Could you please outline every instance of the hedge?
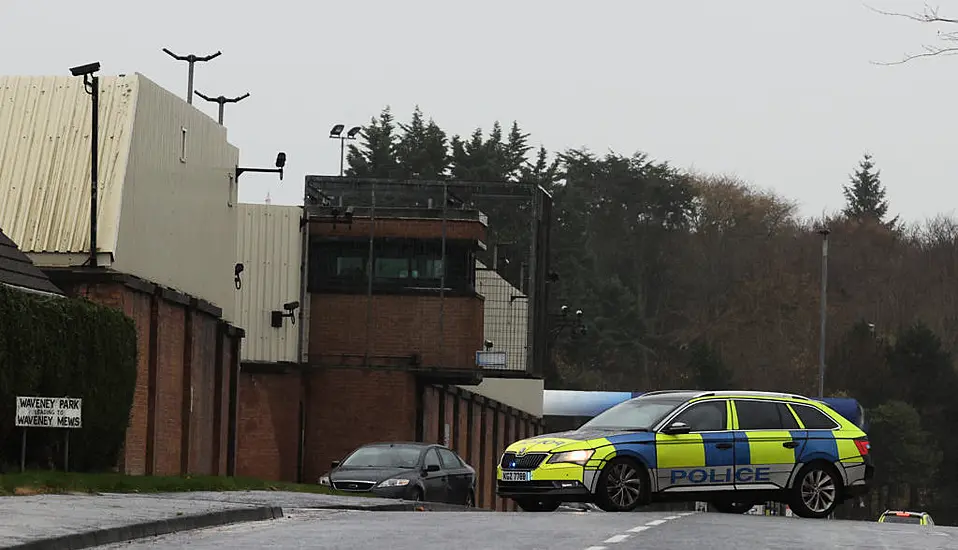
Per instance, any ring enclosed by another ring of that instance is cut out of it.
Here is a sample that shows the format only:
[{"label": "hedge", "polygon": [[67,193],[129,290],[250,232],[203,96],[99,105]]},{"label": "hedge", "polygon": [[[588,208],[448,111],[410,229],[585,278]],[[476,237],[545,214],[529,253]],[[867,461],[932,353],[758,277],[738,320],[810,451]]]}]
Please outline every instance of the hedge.
[{"label": "hedge", "polygon": [[[137,344],[134,322],[120,311],[79,298],[55,298],[18,291],[0,284],[0,455],[0,467],[18,465],[20,457],[21,431],[15,427],[16,395],[82,397],[83,428],[71,429],[69,443],[70,469],[74,471],[106,471],[116,466],[129,421],[137,375]],[[46,469],[51,457],[58,468],[62,466],[64,429],[36,428],[28,431],[28,463]]]}]

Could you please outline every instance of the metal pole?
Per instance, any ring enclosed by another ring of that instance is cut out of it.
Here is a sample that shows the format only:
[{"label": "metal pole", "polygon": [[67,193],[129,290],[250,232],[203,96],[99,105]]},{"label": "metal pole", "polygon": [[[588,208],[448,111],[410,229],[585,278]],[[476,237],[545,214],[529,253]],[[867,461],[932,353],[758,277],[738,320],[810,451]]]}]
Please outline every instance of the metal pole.
[{"label": "metal pole", "polygon": [[66,431],[65,435],[64,458],[64,472],[69,472],[69,451],[70,431],[69,427]]},{"label": "metal pole", "polygon": [[225,103],[223,102],[219,102],[218,117],[218,123],[223,126],[224,114],[224,109]]},{"label": "metal pole", "polygon": [[367,286],[367,305],[366,328],[366,341],[364,357],[364,365],[369,366],[369,350],[371,338],[372,304],[372,296],[374,265],[375,212],[375,207],[376,203],[375,196],[375,184],[372,184],[371,191],[370,228],[368,254],[368,262],[367,267],[368,271]]},{"label": "metal pole", "polygon": [[444,328],[444,296],[446,263],[446,247],[447,229],[446,225],[448,196],[448,184],[443,183],[443,203],[441,249],[441,258],[440,267],[441,271],[440,284],[439,338],[440,356],[440,366],[445,366],[444,343],[445,339]]},{"label": "metal pole", "polygon": [[341,137],[340,139],[341,143],[341,152],[340,173],[341,178],[344,174],[344,151],[345,137]]},{"label": "metal pole", "polygon": [[187,98],[188,104],[192,104],[193,100],[194,74],[194,65],[195,61],[191,58],[188,62],[189,66],[188,73],[188,91]]},{"label": "metal pole", "polygon": [[25,472],[26,451],[27,447],[27,428],[23,426],[22,431],[21,451],[20,464],[20,469],[21,473]]},{"label": "metal pole", "polygon": [[97,212],[98,190],[98,122],[99,100],[99,77],[94,75],[91,79],[92,81],[92,120],[91,143],[91,211],[90,234],[90,263],[91,267],[97,267],[97,245],[96,241],[97,233]]},{"label": "metal pole", "polygon": [[827,277],[828,255],[828,238],[829,230],[823,229],[818,232],[823,236],[822,245],[822,266],[821,289],[820,334],[819,365],[819,398],[823,398],[824,388],[825,366],[826,323],[827,301]]}]

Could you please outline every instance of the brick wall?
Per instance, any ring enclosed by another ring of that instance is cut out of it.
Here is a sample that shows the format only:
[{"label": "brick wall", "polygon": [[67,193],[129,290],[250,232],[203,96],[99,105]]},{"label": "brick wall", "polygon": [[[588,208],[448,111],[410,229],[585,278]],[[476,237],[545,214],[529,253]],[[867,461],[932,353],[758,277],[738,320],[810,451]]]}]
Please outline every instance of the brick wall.
[{"label": "brick wall", "polygon": [[154,475],[173,475],[180,474],[183,384],[184,307],[160,300],[158,304],[157,349],[157,358],[155,382],[154,451]]},{"label": "brick wall", "polygon": [[237,475],[277,481],[295,481],[297,476],[300,428],[299,400],[302,384],[300,372],[267,374],[241,372],[239,391],[242,397],[238,420],[237,459]]},{"label": "brick wall", "polygon": [[[369,331],[369,352],[376,364],[398,364],[402,358],[417,353],[422,356],[422,365],[429,367],[437,366],[464,369],[475,369],[475,351],[482,349],[483,321],[483,301],[477,297],[444,297],[442,330],[440,330],[440,297],[378,295],[373,297]],[[309,353],[312,361],[327,364],[344,364],[343,354],[361,358],[367,346],[367,297],[362,295],[312,294],[310,306],[311,311],[323,313],[312,317],[309,329]]]},{"label": "brick wall", "polygon": [[339,460],[360,445],[378,441],[414,441],[416,437],[416,383],[414,374],[397,370],[377,370],[361,368],[321,368],[305,375],[308,395],[305,445],[304,482],[313,482],[328,470],[333,460]]},{"label": "brick wall", "polygon": [[[219,473],[214,455],[216,434],[214,430],[214,418],[216,414],[216,388],[217,359],[216,355],[218,334],[216,320],[208,316],[194,315],[192,323],[192,352],[190,374],[192,389],[186,388],[186,401],[189,407],[187,411],[189,422],[187,426],[189,455],[186,470],[193,473],[204,475],[211,475]],[[192,367],[197,364],[200,368]]]},{"label": "brick wall", "polygon": [[94,272],[50,269],[45,273],[69,295],[85,297],[95,302],[121,310],[134,321],[137,335],[137,379],[130,419],[117,469],[128,474],[176,475],[181,473],[226,474],[228,439],[229,386],[235,366],[231,349],[242,335],[221,321],[217,308],[190,297],[133,277],[104,270]]},{"label": "brick wall", "polygon": [[[442,219],[396,219],[380,218],[375,220],[375,237],[380,238],[399,238],[432,239],[442,237]],[[310,223],[310,234],[334,237],[347,237],[368,236],[373,227],[370,219],[355,217],[351,224]],[[486,240],[486,227],[477,221],[457,220],[446,220],[446,238],[450,240]]]},{"label": "brick wall", "polygon": [[[445,423],[460,426],[458,437],[452,438],[450,447],[462,456],[477,472],[478,479],[477,492],[477,505],[484,508],[512,511],[516,509],[514,503],[495,497],[495,479],[498,460],[506,446],[518,440],[541,432],[542,420],[503,404],[458,388],[429,385],[423,387],[423,431],[427,442],[439,442]],[[440,400],[445,400],[442,417],[438,414]],[[468,420],[470,407],[472,411],[471,428]]]}]

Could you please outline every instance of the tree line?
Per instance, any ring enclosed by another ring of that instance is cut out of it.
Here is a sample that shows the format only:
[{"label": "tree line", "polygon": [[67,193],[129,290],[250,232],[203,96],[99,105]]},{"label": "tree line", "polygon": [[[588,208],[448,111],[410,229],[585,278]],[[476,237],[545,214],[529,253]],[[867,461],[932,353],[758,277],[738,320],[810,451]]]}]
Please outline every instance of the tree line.
[{"label": "tree line", "polygon": [[[729,177],[680,170],[643,152],[599,155],[582,148],[555,152],[530,146],[529,136],[514,121],[507,132],[495,121],[487,134],[478,127],[469,137],[450,136],[417,107],[408,123],[397,122],[388,106],[365,127],[360,145],[348,148],[348,176],[494,181],[542,185],[554,196],[550,268],[561,278],[550,293],[551,311],[563,304],[584,310],[588,331],[580,335],[564,334],[553,348],[545,379],[548,389],[645,390],[680,387],[717,389],[736,388],[795,392],[815,396],[818,391],[822,229],[828,229],[828,280],[825,395],[856,397],[867,410],[880,488],[864,501],[850,504],[840,513],[872,520],[887,507],[929,509],[939,522],[958,523],[958,472],[945,465],[958,463],[958,446],[948,436],[949,420],[958,418],[958,378],[952,357],[958,347],[958,222],[944,214],[922,222],[905,222],[892,213],[875,159],[866,153],[841,184],[845,207],[821,218],[801,217],[794,201]],[[514,218],[501,204],[489,223],[491,229]]]}]

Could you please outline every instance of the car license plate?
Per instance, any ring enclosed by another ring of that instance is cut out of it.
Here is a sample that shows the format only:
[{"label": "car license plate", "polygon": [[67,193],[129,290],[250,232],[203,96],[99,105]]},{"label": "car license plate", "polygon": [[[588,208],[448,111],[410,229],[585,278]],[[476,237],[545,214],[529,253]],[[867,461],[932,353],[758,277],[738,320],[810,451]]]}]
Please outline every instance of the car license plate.
[{"label": "car license plate", "polygon": [[502,476],[502,481],[526,482],[531,480],[531,472],[525,471],[503,471]]}]

